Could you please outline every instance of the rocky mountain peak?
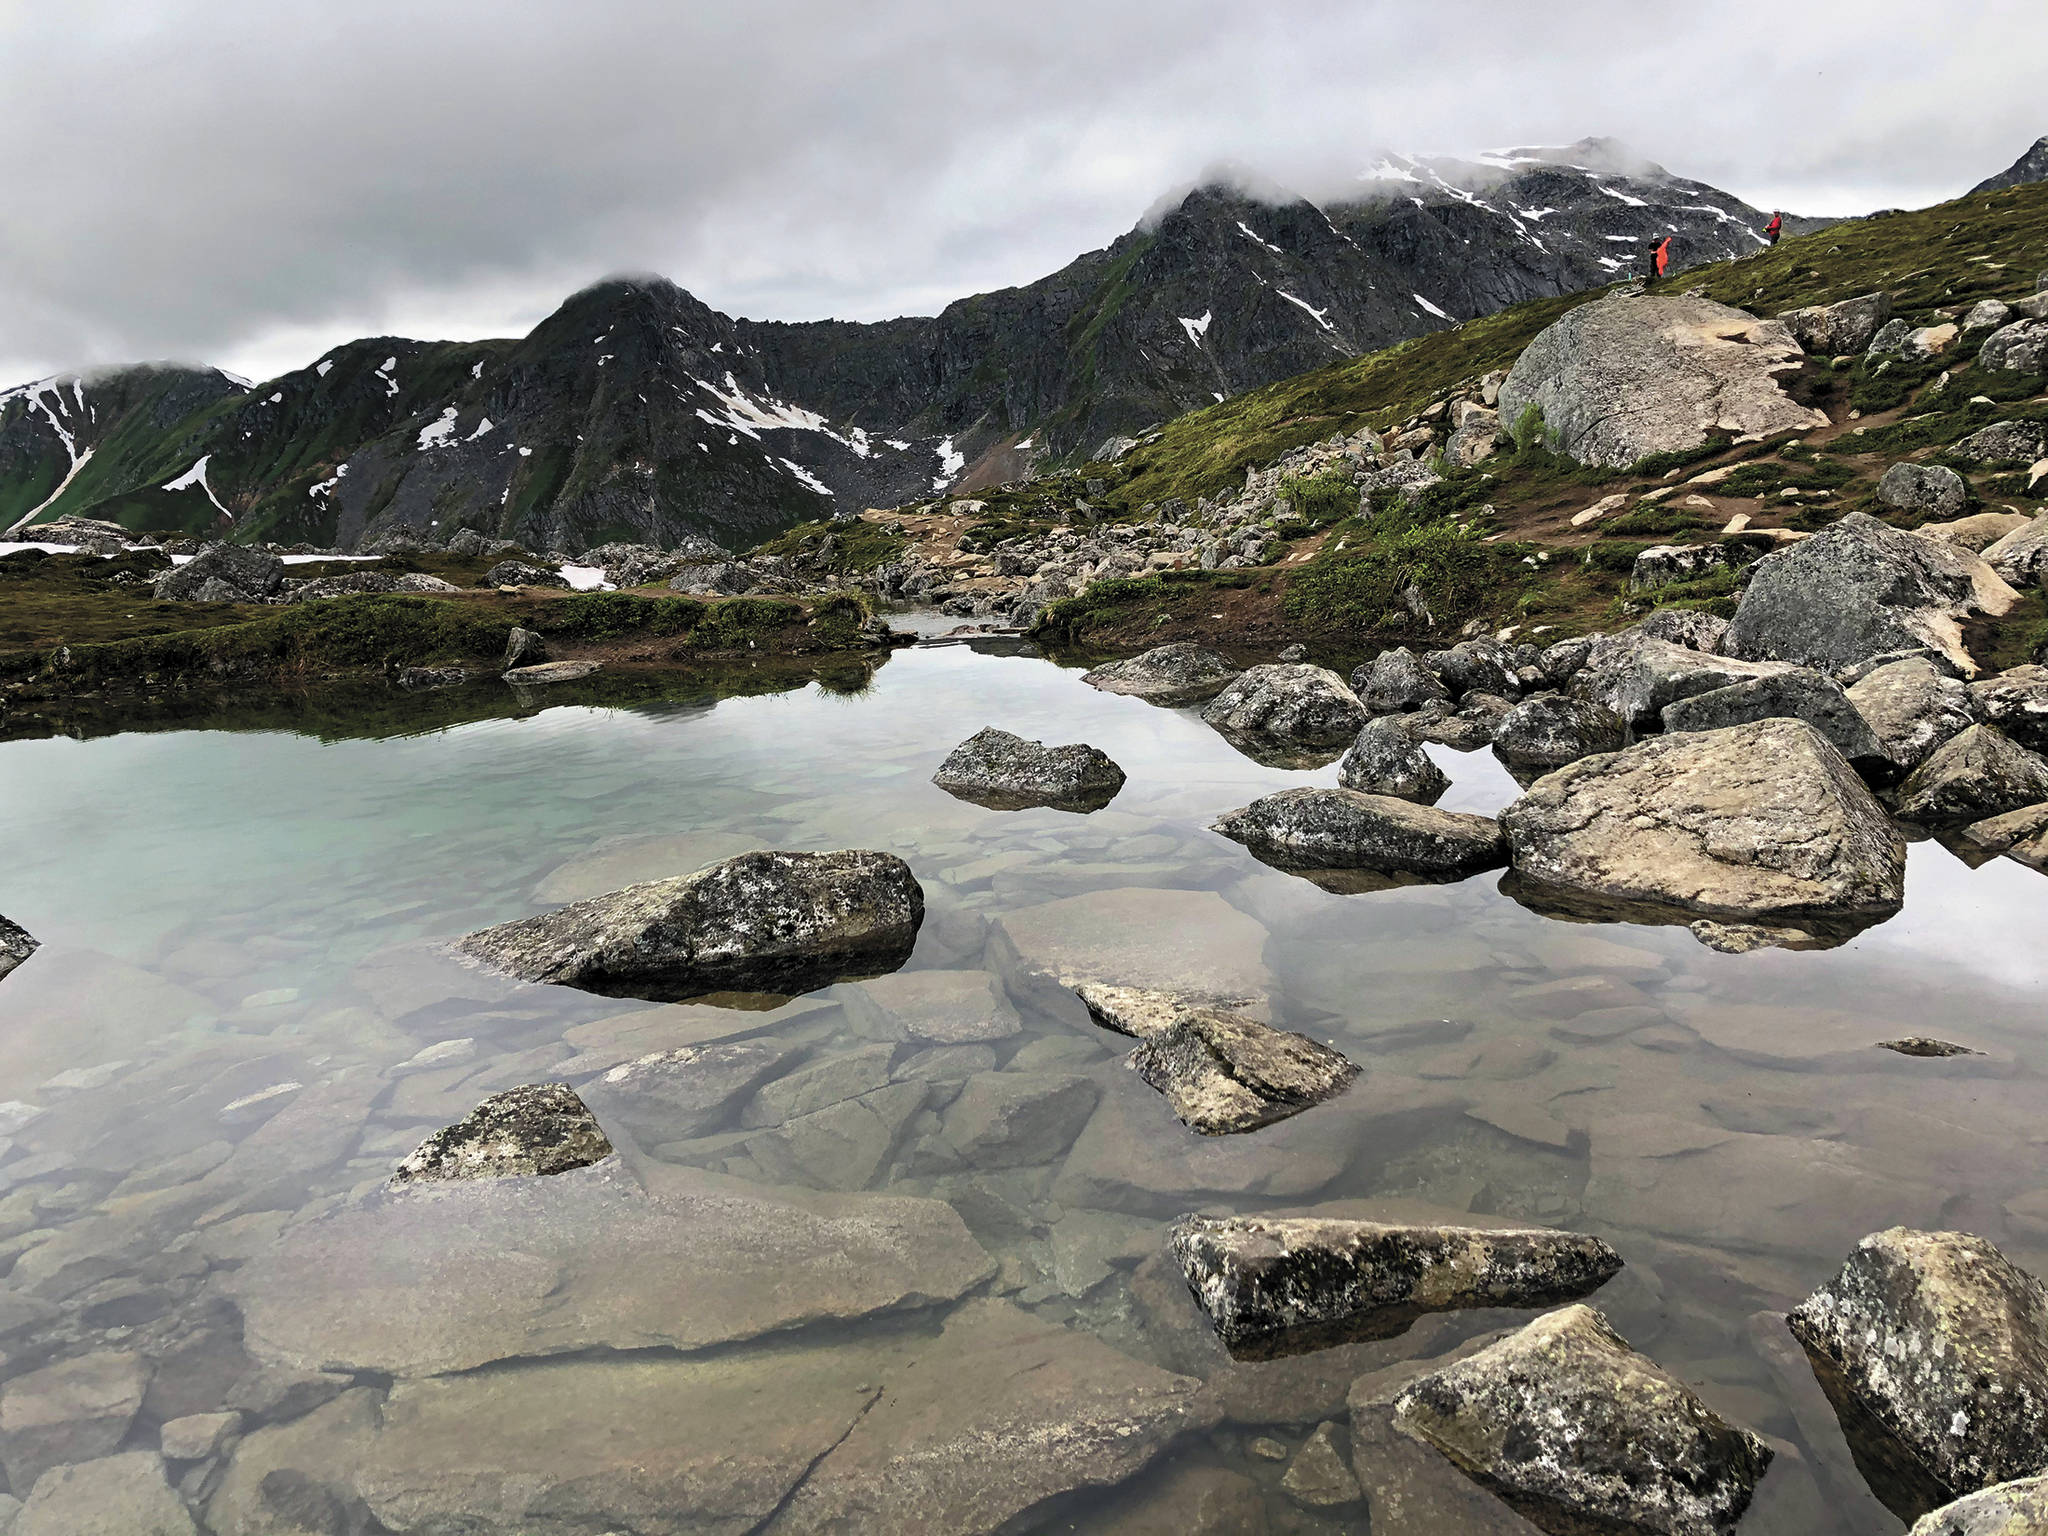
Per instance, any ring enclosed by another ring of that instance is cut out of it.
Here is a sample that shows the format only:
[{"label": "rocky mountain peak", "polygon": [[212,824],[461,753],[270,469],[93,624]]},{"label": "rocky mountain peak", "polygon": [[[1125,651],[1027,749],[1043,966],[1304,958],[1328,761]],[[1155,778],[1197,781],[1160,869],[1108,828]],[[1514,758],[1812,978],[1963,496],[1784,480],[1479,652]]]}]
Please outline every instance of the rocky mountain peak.
[{"label": "rocky mountain peak", "polygon": [[2021,184],[2048,181],[2048,135],[2044,135],[2011,166],[2004,171],[1980,183],[1971,190],[1973,195]]}]

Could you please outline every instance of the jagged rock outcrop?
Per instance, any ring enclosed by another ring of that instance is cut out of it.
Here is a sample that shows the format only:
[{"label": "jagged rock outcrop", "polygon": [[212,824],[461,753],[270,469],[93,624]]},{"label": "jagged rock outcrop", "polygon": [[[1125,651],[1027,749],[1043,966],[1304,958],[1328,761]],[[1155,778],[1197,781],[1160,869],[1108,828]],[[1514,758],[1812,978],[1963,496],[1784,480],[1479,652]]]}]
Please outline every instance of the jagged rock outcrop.
[{"label": "jagged rock outcrop", "polygon": [[2033,182],[2048,180],[2048,136],[2043,136],[2012,165],[2005,170],[1981,182],[1971,189],[1971,196]]},{"label": "jagged rock outcrop", "polygon": [[1771,718],[1802,719],[1826,737],[1859,772],[1870,773],[1876,765],[1889,763],[1888,753],[1839,683],[1809,669],[1798,668],[1710,690],[1675,702],[1661,712],[1666,731],[1709,731]]},{"label": "jagged rock outcrop", "polygon": [[2048,1290],[1986,1240],[1968,1234],[1892,1228],[1864,1238],[1834,1277],[1806,1298],[1787,1318],[1842,1422],[1860,1469],[1884,1503],[1908,1519],[1959,1496],[2048,1469]]},{"label": "jagged rock outcrop", "polygon": [[1367,723],[1341,761],[1338,781],[1343,788],[1433,805],[1450,788],[1450,781],[1394,716],[1385,716]]},{"label": "jagged rock outcrop", "polygon": [[1826,305],[1804,307],[1780,313],[1776,318],[1808,352],[1829,357],[1862,353],[1880,328],[1891,318],[1891,298],[1888,292],[1877,292]]},{"label": "jagged rock outcrop", "polygon": [[1395,1337],[1427,1313],[1482,1307],[1538,1307],[1573,1301],[1594,1292],[1622,1268],[1621,1256],[1598,1237],[1547,1230],[1398,1225],[1332,1218],[1189,1215],[1175,1223],[1170,1241],[1192,1293],[1230,1352],[1239,1359],[1268,1359],[1355,1341]]},{"label": "jagged rock outcrop", "polygon": [[2022,747],[1993,726],[1970,725],[1934,751],[1906,777],[1897,790],[1897,813],[1906,819],[1932,825],[1951,825],[1983,820],[2048,800],[2048,760]]},{"label": "jagged rock outcrop", "polygon": [[1513,767],[1548,771],[1592,754],[1617,751],[1628,745],[1631,736],[1626,722],[1614,711],[1602,705],[1554,693],[1537,693],[1519,703],[1500,720],[1491,744],[1496,754]]},{"label": "jagged rock outcrop", "polygon": [[1307,759],[1326,761],[1356,736],[1368,717],[1363,706],[1341,677],[1325,668],[1306,664],[1274,664],[1252,667],[1230,683],[1203,712],[1203,719],[1239,748],[1255,758],[1285,762]]},{"label": "jagged rock outcrop", "polygon": [[1545,435],[1553,449],[1583,462],[1623,468],[1650,454],[1695,449],[1713,431],[1766,436],[1828,425],[1824,414],[1796,403],[1782,389],[1778,377],[1799,367],[1805,355],[1787,326],[1703,298],[1617,295],[1579,306],[1539,335],[1525,348],[1500,392],[1502,420],[1519,425],[1527,411],[1539,412]]},{"label": "jagged rock outcrop", "polygon": [[1135,657],[1101,666],[1084,674],[1083,681],[1104,692],[1131,695],[1162,706],[1176,706],[1207,702],[1238,676],[1240,669],[1219,653],[1191,643],[1181,642],[1153,648]]},{"label": "jagged rock outcrop", "polygon": [[1552,1536],[1575,1536],[1592,1530],[1654,1533],[1658,1536],[1732,1536],[1774,1454],[1757,1435],[1728,1424],[1687,1387],[1638,1353],[1591,1307],[1575,1305],[1536,1320],[1508,1338],[1409,1385],[1396,1399],[1396,1421]]},{"label": "jagged rock outcrop", "polygon": [[395,575],[376,571],[360,571],[339,575],[286,583],[282,601],[292,604],[334,597],[366,593],[450,593],[461,590],[454,584],[425,573],[412,572]]},{"label": "jagged rock outcrop", "polygon": [[1300,870],[1365,870],[1406,873],[1450,881],[1499,866],[1507,860],[1500,825],[1489,818],[1441,810],[1402,799],[1344,789],[1297,788],[1266,797],[1221,818],[1212,828],[1278,867]]},{"label": "jagged rock outcrop", "polygon": [[747,853],[682,877],[632,886],[547,913],[475,932],[455,942],[456,952],[527,981],[565,985],[607,995],[672,1000],[718,991],[803,992],[833,981],[893,971],[907,959],[924,915],[923,891],[903,860],[880,852],[792,853]]},{"label": "jagged rock outcrop", "polygon": [[1208,1136],[1240,1134],[1289,1118],[1346,1090],[1360,1070],[1333,1048],[1222,1009],[1195,1006],[1182,1012],[1169,1027],[1145,1039],[1129,1058],[1130,1067],[1165,1097],[1179,1119],[1198,1134]]},{"label": "jagged rock outcrop", "polygon": [[395,1185],[435,1181],[554,1175],[591,1164],[611,1155],[613,1146],[576,1092],[563,1082],[523,1086],[488,1097],[464,1119],[437,1132],[400,1163],[391,1181]]},{"label": "jagged rock outcrop", "polygon": [[547,587],[567,590],[571,583],[557,570],[517,560],[502,560],[488,569],[482,579],[484,585],[496,587]]},{"label": "jagged rock outcrop", "polygon": [[1040,806],[1086,811],[1106,806],[1126,783],[1123,770],[1096,747],[1084,744],[1050,747],[989,726],[955,748],[936,771],[933,782],[954,796],[993,808],[1012,809]]},{"label": "jagged rock outcrop", "polygon": [[32,955],[40,943],[24,929],[4,916],[0,916],[0,978],[4,978]]}]

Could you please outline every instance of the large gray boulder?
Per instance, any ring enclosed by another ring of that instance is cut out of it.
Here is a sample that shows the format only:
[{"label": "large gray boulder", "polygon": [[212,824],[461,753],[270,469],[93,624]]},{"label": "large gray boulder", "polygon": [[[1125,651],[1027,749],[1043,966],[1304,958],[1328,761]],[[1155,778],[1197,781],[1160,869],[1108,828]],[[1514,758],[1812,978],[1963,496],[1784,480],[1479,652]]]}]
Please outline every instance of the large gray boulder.
[{"label": "large gray boulder", "polygon": [[1355,670],[1350,681],[1368,713],[1376,716],[1451,704],[1452,692],[1431,668],[1408,647],[1398,647],[1382,653],[1371,662]]},{"label": "large gray boulder", "polygon": [[932,782],[959,798],[1001,810],[1043,806],[1077,810],[1095,810],[1111,801],[1126,783],[1124,771],[1100,750],[1084,743],[1050,747],[989,726],[954,748],[935,774]]},{"label": "large gray boulder", "polygon": [[1594,754],[1621,750],[1631,739],[1627,723],[1612,710],[1602,705],[1553,693],[1540,693],[1525,699],[1500,720],[1492,742],[1493,751],[1510,767],[1549,770]]},{"label": "large gray boulder", "polygon": [[1672,606],[1657,609],[1625,633],[1641,638],[1661,640],[1711,654],[1718,653],[1728,627],[1727,619],[1698,610]]},{"label": "large gray boulder", "polygon": [[1551,1536],[1638,1532],[1668,1536],[1732,1536],[1774,1455],[1757,1435],[1728,1424],[1693,1392],[1636,1351],[1592,1308],[1575,1304],[1536,1320],[1506,1339],[1411,1384],[1396,1398],[1396,1421]]},{"label": "large gray boulder", "polygon": [[2048,760],[2020,746],[1993,726],[1971,725],[1931,753],[1898,787],[1897,807],[1900,817],[1930,825],[1951,825],[1979,821],[2048,800]]},{"label": "large gray boulder", "polygon": [[1100,666],[1084,674],[1081,680],[1102,691],[1133,696],[1167,707],[1207,702],[1239,675],[1240,669],[1220,653],[1185,641],[1153,648],[1137,656]]},{"label": "large gray boulder", "polygon": [[1836,748],[1804,720],[1770,719],[1709,732],[1654,738],[1613,754],[1583,759],[1547,775],[1501,815],[1519,877],[1564,896],[1714,917],[1862,925],[1897,913],[1903,897],[1904,843],[1892,822]]},{"label": "large gray boulder", "polygon": [[7,918],[0,916],[0,979],[4,977],[30,957],[39,946],[39,942],[24,929]]},{"label": "large gray boulder", "polygon": [[2048,1474],[1999,1484],[1942,1506],[1919,1519],[1906,1536],[2039,1536],[2048,1530]]},{"label": "large gray boulder", "polygon": [[1338,779],[1343,788],[1433,805],[1450,787],[1449,779],[1410,735],[1398,717],[1385,716],[1367,723],[1342,759]]},{"label": "large gray boulder", "polygon": [[1757,437],[1827,426],[1826,414],[1795,403],[1780,387],[1779,375],[1798,370],[1805,354],[1787,326],[1700,297],[1616,295],[1575,308],[1535,338],[1520,356],[1500,393],[1500,418],[1517,426],[1531,406],[1540,411],[1547,439],[1555,450],[1583,462],[1623,468],[1650,454],[1695,449],[1714,431]]},{"label": "large gray boulder", "polygon": [[455,942],[456,952],[527,981],[565,985],[596,993],[671,1001],[721,991],[801,993],[834,981],[892,972],[908,958],[924,915],[923,891],[907,865],[891,854],[860,850],[828,853],[753,851],[709,866],[691,875],[632,886],[547,913],[477,931]]},{"label": "large gray boulder", "polygon": [[2030,663],[1969,685],[1970,699],[1979,719],[1994,726],[2021,745],[2036,752],[2048,752],[2048,667]]},{"label": "large gray boulder", "polygon": [[2048,1291],[1989,1242],[1973,1235],[1894,1228],[1864,1238],[1832,1279],[1808,1296],[1787,1318],[1843,1424],[1859,1467],[1880,1499],[1908,1520],[1956,1497],[2048,1470]]},{"label": "large gray boulder", "polygon": [[1491,637],[1460,642],[1446,649],[1421,657],[1422,663],[1444,686],[1452,697],[1460,700],[1472,693],[1512,697],[1520,692],[1520,684],[1512,658],[1505,645]]},{"label": "large gray boulder", "polygon": [[482,580],[484,585],[496,587],[544,587],[567,589],[571,583],[557,570],[511,559],[498,562],[486,571]]},{"label": "large gray boulder", "polygon": [[562,1082],[522,1086],[489,1097],[462,1120],[432,1135],[399,1165],[391,1181],[396,1187],[418,1182],[554,1175],[595,1163],[612,1154],[613,1146],[576,1092]]},{"label": "large gray boulder", "polygon": [[1345,789],[1297,788],[1263,798],[1220,819],[1212,829],[1250,849],[1263,860],[1285,869],[1370,870],[1411,873],[1441,879],[1458,879],[1507,862],[1500,826],[1489,818],[1440,810],[1393,797]]},{"label": "large gray boulder", "polygon": [[1903,462],[1891,466],[1880,479],[1876,491],[1877,499],[1901,511],[1931,519],[1949,519],[1960,515],[1968,504],[1969,486],[1956,471],[1940,465]]},{"label": "large gray boulder", "polygon": [[1969,688],[1925,658],[1908,658],[1876,668],[1848,689],[1848,699],[1877,736],[1895,773],[1910,772],[1938,747],[1974,723],[1977,710]]},{"label": "large gray boulder", "polygon": [[1955,444],[1952,451],[1959,456],[1981,463],[2013,462],[2032,463],[2048,451],[2048,426],[2037,420],[2008,420],[1993,423],[1965,437]]},{"label": "large gray boulder", "polygon": [[1667,706],[1693,695],[1789,671],[1788,663],[1754,661],[1708,653],[1629,631],[1598,642],[1572,682],[1573,691],[1580,699],[1603,708],[1637,730],[1656,728]]},{"label": "large gray boulder", "polygon": [[1961,620],[1973,615],[2001,616],[2019,597],[1981,558],[1954,545],[1905,533],[1863,513],[1851,513],[1816,535],[1757,562],[1723,644],[1734,656],[1788,661],[1830,672],[1887,652],[1923,648],[1939,650],[1969,674],[1977,670],[1962,641]]},{"label": "large gray boulder", "polygon": [[1395,1337],[1427,1313],[1485,1307],[1543,1307],[1579,1299],[1595,1291],[1623,1267],[1621,1256],[1598,1237],[1547,1230],[1398,1225],[1329,1218],[1189,1215],[1174,1224],[1171,1245],[1192,1293],[1228,1350],[1238,1359],[1264,1359],[1322,1349],[1341,1343]]},{"label": "large gray boulder", "polygon": [[1891,316],[1891,298],[1888,292],[1878,292],[1825,305],[1806,307],[1783,312],[1776,317],[1808,352],[1828,357],[1850,355],[1864,351],[1878,330]]},{"label": "large gray boulder", "polygon": [[2040,584],[2048,570],[2048,513],[2033,519],[2023,527],[2005,535],[1984,549],[1983,558],[2000,577],[2017,587]]},{"label": "large gray boulder", "polygon": [[1849,762],[1864,774],[1889,765],[1889,757],[1874,731],[1858,712],[1839,682],[1808,669],[1798,668],[1712,690],[1672,703],[1661,714],[1666,731],[1700,732],[1772,718],[1802,719],[1826,736]]},{"label": "large gray boulder", "polygon": [[266,602],[278,596],[284,585],[286,567],[279,556],[242,546],[220,543],[206,546],[188,562],[161,573],[153,583],[153,595],[159,600]]},{"label": "large gray boulder", "polygon": [[1367,711],[1341,677],[1328,669],[1308,664],[1271,664],[1253,667],[1231,682],[1203,712],[1203,719],[1251,757],[1278,762],[1326,761],[1354,738],[1367,719]]},{"label": "large gray boulder", "polygon": [[1985,340],[1978,354],[1978,366],[1983,369],[2025,374],[2048,374],[2048,321],[2023,319],[1996,330]]},{"label": "large gray boulder", "polygon": [[1219,1008],[1195,1007],[1183,1011],[1168,1028],[1144,1040],[1129,1058],[1130,1067],[1165,1097],[1179,1119],[1197,1134],[1211,1136],[1245,1133],[1290,1117],[1345,1091],[1360,1070],[1337,1051],[1315,1041]]}]

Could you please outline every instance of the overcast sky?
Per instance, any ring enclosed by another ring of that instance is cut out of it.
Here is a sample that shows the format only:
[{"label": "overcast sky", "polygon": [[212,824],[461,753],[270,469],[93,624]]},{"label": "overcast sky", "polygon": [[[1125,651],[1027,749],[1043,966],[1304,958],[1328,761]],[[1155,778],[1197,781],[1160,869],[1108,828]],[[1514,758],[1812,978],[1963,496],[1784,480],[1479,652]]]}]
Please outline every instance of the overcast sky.
[{"label": "overcast sky", "polygon": [[78,365],[163,357],[212,362],[260,378],[309,362],[334,342],[369,333],[458,338],[522,333],[577,287],[612,271],[659,270],[726,312],[770,319],[927,313],[964,294],[1034,279],[1128,228],[1161,193],[1229,160],[1316,192],[1340,185],[1382,149],[1454,153],[1606,135],[1757,204],[1817,213],[1922,205],[1961,193],[2048,132],[2040,76],[2048,35],[2044,0],[1720,0],[1679,9],[1648,0],[940,0],[90,0],[0,0],[0,384]]}]

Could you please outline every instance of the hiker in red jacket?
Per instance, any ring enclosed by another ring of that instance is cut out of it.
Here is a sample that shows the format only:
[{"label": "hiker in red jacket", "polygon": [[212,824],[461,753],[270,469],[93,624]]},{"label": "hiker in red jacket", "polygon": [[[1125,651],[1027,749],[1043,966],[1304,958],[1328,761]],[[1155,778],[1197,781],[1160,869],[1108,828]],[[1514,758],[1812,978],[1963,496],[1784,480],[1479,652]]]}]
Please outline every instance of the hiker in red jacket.
[{"label": "hiker in red jacket", "polygon": [[1783,216],[1782,211],[1775,211],[1764,233],[1768,245],[1775,246],[1778,242],[1782,233],[1783,225]]},{"label": "hiker in red jacket", "polygon": [[1667,235],[1654,249],[1653,257],[1655,276],[1660,279],[1667,275],[1670,260],[1671,236]]}]

